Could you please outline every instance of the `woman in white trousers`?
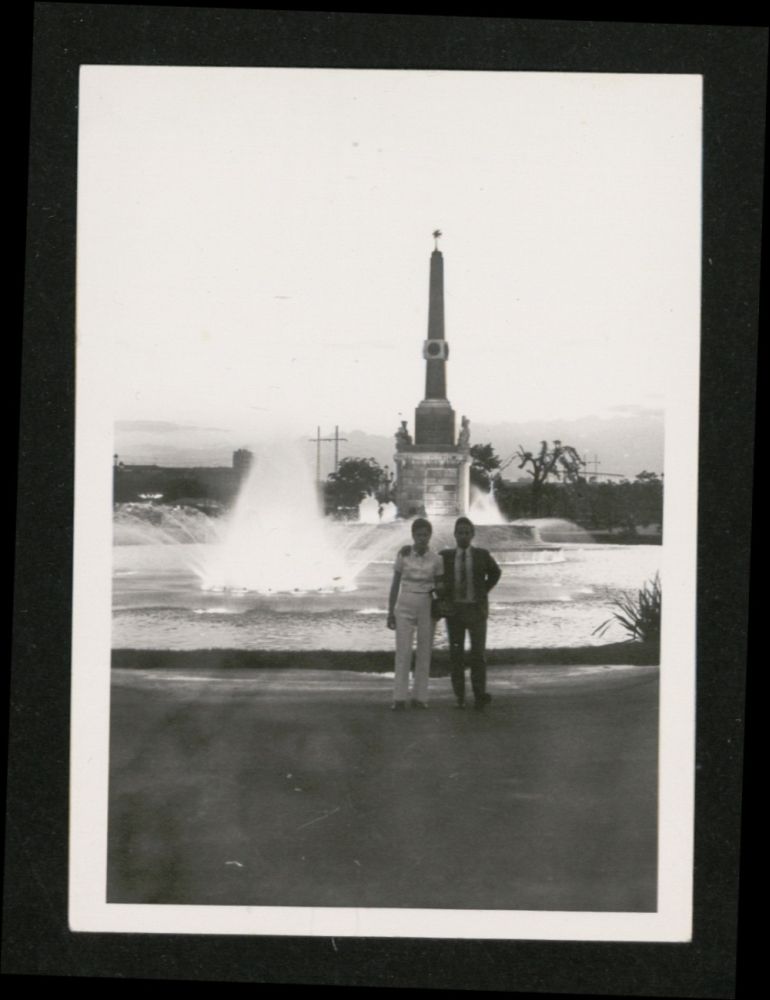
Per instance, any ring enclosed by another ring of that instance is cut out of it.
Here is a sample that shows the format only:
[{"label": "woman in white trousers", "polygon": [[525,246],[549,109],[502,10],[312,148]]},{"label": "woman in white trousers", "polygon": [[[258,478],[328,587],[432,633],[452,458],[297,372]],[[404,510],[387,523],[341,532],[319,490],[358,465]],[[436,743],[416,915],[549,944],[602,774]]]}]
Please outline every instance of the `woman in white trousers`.
[{"label": "woman in white trousers", "polygon": [[390,594],[387,627],[396,632],[395,676],[393,710],[405,710],[409,691],[409,677],[414,637],[416,631],[417,642],[414,681],[411,704],[415,708],[426,709],[432,645],[435,626],[431,616],[432,597],[442,586],[443,562],[440,556],[430,550],[429,544],[432,533],[431,523],[423,518],[417,518],[412,525],[413,546],[403,546],[396,558]]}]

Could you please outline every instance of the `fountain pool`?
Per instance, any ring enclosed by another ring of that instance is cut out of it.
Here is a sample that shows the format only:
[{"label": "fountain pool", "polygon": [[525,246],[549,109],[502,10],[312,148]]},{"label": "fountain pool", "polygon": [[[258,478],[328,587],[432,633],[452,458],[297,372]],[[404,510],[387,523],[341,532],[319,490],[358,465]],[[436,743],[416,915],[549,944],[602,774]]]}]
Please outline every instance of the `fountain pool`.
[{"label": "fountain pool", "polygon": [[[410,542],[409,524],[398,521],[386,524],[336,523],[325,525],[325,533],[341,571],[337,582],[326,580],[314,589],[292,590],[293,579],[262,594],[239,585],[228,588],[211,585],[211,567],[221,567],[229,523],[189,510],[133,505],[116,510],[113,556],[113,645],[117,648],[185,649],[201,648],[371,650],[391,648],[393,638],[384,625],[393,560],[400,545]],[[661,546],[597,545],[587,541],[547,544],[539,537],[537,521],[522,525],[478,526],[476,542],[491,549],[503,569],[502,579],[492,595],[488,642],[489,648],[596,645],[627,638],[619,629],[611,628],[600,638],[592,631],[610,616],[612,600],[622,591],[638,589],[660,569]],[[257,532],[251,549],[244,545],[238,563],[247,570],[268,542]],[[434,535],[435,549],[452,543],[451,525],[440,525]],[[436,633],[439,648],[446,643],[443,624]],[[284,530],[278,535],[285,545],[288,538]]]}]

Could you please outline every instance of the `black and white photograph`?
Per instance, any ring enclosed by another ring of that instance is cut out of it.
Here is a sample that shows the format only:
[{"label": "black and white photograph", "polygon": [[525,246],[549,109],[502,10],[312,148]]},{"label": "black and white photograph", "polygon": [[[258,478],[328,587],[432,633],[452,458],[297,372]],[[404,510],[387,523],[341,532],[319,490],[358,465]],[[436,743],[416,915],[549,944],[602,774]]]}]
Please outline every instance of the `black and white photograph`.
[{"label": "black and white photograph", "polygon": [[[539,935],[687,938],[691,866],[694,565],[698,396],[701,79],[693,76],[83,66],[79,82],[78,361],[74,710],[102,718],[108,744],[84,762],[84,859],[93,874],[91,834],[107,822],[104,914],[129,904],[145,926],[175,906],[273,933],[284,925],[273,908],[291,908],[290,922],[323,927],[319,911],[344,934],[386,927],[389,933]],[[75,927],[89,880],[71,886]]]},{"label": "black and white photograph", "polygon": [[[731,43],[748,53],[734,90],[745,95],[746,137],[758,138],[756,48],[767,47],[766,31],[576,22],[573,59],[568,22],[62,5],[37,5],[30,180],[30,210],[10,782],[9,908],[42,927],[22,884],[42,886],[76,953],[93,940],[96,974],[188,978],[186,941],[203,949],[197,977],[284,981],[514,988],[514,969],[536,961],[515,988],[642,992],[669,984],[694,996],[729,996],[737,879],[748,556],[758,241],[760,143],[746,144],[723,86]],[[41,935],[12,933],[4,948],[22,972],[34,969]],[[35,825],[53,830],[54,798],[66,815],[45,868]],[[57,213],[56,176],[68,181],[61,242],[43,238]],[[386,948],[366,976],[349,963],[370,941]],[[414,969],[415,946],[457,962]],[[266,959],[228,967],[242,941]],[[649,975],[623,961],[655,949]],[[696,962],[719,925],[723,944]],[[728,234],[726,203],[745,207]],[[61,116],[61,129],[43,109],[45,92]],[[304,940],[308,972],[290,957]],[[653,38],[673,43],[651,56]]]}]

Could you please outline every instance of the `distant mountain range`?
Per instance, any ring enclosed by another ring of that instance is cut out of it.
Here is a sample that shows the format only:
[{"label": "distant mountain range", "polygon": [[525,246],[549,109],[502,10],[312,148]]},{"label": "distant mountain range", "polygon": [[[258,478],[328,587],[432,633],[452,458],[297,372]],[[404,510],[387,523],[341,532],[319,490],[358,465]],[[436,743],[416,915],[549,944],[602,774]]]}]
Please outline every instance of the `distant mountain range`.
[{"label": "distant mountain range", "polygon": [[[578,419],[486,424],[471,422],[471,444],[490,443],[505,464],[521,445],[527,450],[537,451],[541,440],[557,440],[574,447],[588,463],[586,472],[611,473],[631,478],[643,471],[663,473],[664,443],[664,423],[662,411],[630,406],[621,408],[612,417],[588,416]],[[249,445],[225,429],[146,421],[121,421],[116,424],[115,451],[125,464],[154,464],[170,466],[219,466],[231,464],[233,450]],[[392,467],[395,450],[394,436],[370,434],[360,430],[341,430],[340,457],[373,457],[379,464]],[[333,450],[331,444],[323,444],[321,474],[326,475],[331,469]],[[503,471],[504,478],[514,480],[526,474],[512,460]],[[315,459],[310,433],[301,443],[307,448],[309,459]]]}]

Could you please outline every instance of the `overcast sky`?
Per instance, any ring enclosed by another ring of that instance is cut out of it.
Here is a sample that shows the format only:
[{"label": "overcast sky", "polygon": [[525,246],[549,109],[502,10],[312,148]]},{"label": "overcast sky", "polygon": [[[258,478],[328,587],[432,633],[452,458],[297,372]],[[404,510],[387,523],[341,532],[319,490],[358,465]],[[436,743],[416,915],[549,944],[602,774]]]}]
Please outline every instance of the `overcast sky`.
[{"label": "overcast sky", "polygon": [[423,396],[431,231],[440,227],[445,264],[449,397],[457,412],[479,422],[573,419],[624,405],[663,410],[676,392],[675,372],[698,325],[700,250],[700,78],[689,76],[133,67],[82,68],[78,241],[78,336],[108,386],[112,420],[172,421],[239,431],[251,441],[281,425],[294,434],[341,426],[389,436]]}]

